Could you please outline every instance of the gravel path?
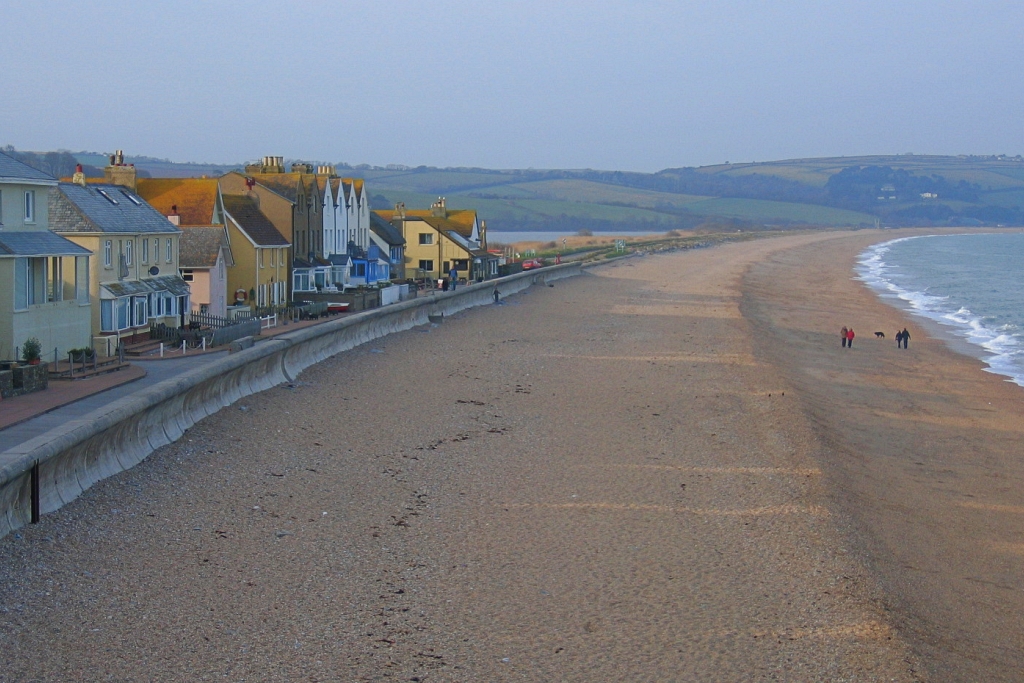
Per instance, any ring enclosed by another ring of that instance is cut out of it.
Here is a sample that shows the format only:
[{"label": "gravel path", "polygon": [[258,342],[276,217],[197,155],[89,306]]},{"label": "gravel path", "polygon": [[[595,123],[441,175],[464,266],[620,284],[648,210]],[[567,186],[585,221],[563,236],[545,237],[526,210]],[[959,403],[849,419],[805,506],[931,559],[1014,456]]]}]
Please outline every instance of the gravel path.
[{"label": "gravel path", "polygon": [[0,680],[463,681],[916,680],[916,662],[879,605],[877,589],[836,529],[820,474],[823,444],[775,368],[755,360],[752,331],[739,313],[739,278],[746,266],[779,249],[821,238],[804,235],[624,261],[425,327],[380,340],[312,367],[297,382],[248,398],[205,421],[134,469],[101,483],[68,507],[0,542]]}]

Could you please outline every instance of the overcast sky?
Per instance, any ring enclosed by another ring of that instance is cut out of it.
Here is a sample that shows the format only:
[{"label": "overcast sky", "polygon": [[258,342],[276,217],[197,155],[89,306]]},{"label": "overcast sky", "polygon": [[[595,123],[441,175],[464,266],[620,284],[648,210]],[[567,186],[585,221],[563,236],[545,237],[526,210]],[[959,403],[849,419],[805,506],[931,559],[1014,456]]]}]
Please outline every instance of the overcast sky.
[{"label": "overcast sky", "polygon": [[970,154],[1024,154],[1024,2],[881,0],[565,1],[482,2],[478,0],[287,2],[188,0],[127,2],[5,2],[0,45],[0,144],[35,151],[62,149],[139,154],[185,161],[236,163],[267,155],[335,162],[507,168],[590,168],[649,171],[670,167],[785,158],[885,153]]}]

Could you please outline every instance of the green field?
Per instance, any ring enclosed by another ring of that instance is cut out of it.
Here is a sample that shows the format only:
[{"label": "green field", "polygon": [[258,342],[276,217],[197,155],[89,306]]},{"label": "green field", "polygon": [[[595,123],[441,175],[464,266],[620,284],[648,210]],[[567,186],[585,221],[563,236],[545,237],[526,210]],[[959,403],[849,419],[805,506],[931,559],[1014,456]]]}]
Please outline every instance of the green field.
[{"label": "green field", "polygon": [[[550,219],[565,216],[575,218],[622,222],[649,222],[675,225],[679,220],[673,215],[645,209],[604,204],[537,199],[481,198],[459,193],[451,193],[446,196],[447,204],[451,209],[475,209],[483,219],[525,220]],[[378,188],[371,191],[375,194],[383,194],[392,205],[396,202],[404,202],[408,209],[426,209],[437,199],[436,195],[393,190],[382,190]]]},{"label": "green field", "polygon": [[841,226],[872,225],[875,218],[869,214],[816,205],[737,198],[715,198],[688,205],[689,210],[702,215],[736,218],[761,222],[795,222],[828,226]]},{"label": "green field", "polygon": [[643,208],[654,208],[665,205],[680,208],[710,197],[662,192],[624,187],[580,179],[558,179],[520,183],[506,188],[534,193],[538,197],[553,199],[560,201],[632,205]]}]

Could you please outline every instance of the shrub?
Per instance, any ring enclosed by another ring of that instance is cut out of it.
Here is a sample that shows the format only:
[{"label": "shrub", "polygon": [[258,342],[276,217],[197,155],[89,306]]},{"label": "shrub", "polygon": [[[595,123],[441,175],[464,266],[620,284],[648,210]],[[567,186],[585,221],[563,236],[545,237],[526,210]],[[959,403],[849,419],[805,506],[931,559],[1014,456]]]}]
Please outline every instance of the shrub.
[{"label": "shrub", "polygon": [[22,356],[24,361],[28,363],[40,360],[41,354],[41,343],[37,338],[32,337],[26,340],[22,348]]}]

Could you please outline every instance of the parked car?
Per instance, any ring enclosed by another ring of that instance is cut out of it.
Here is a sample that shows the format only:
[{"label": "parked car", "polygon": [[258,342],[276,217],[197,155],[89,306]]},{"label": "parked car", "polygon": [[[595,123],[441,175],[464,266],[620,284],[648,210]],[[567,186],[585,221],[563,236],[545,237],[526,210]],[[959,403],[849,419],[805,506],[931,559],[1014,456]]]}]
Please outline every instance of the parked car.
[{"label": "parked car", "polygon": [[522,270],[529,270],[542,267],[544,264],[541,259],[527,259],[522,262]]}]

